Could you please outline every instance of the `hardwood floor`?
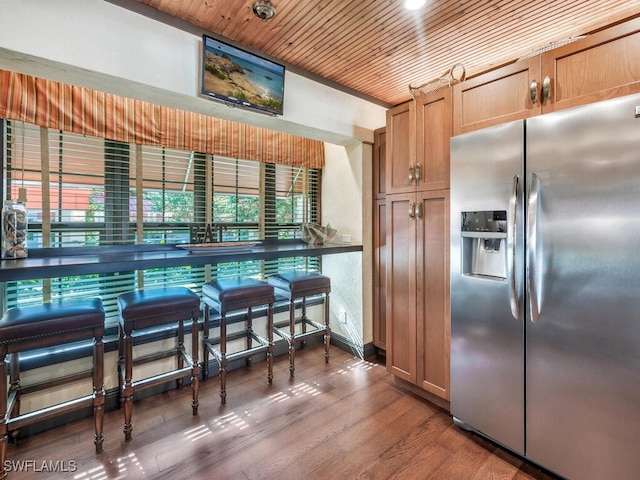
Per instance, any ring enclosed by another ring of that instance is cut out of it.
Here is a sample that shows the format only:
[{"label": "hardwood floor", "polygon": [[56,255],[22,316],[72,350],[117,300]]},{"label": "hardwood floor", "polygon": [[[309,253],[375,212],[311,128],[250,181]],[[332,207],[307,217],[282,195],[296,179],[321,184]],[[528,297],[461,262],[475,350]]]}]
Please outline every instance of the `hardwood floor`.
[{"label": "hardwood floor", "polygon": [[23,461],[23,471],[10,474],[9,478],[32,479],[62,478],[77,479],[213,479],[234,480],[257,479],[371,479],[550,480],[554,478],[487,441],[455,427],[447,412],[402,390],[382,365],[357,359],[332,346],[330,365],[323,364],[322,345],[318,344],[296,352],[296,379],[289,381],[287,355],[275,358],[273,386],[267,386],[265,362],[229,372],[227,406],[220,407],[218,393],[219,383],[216,377],[201,383],[199,416],[192,416],[190,388],[160,394],[134,402],[132,442],[124,443],[122,410],[106,412],[104,452],[95,456],[93,444],[93,421],[89,418],[23,439],[18,446],[9,446],[7,462],[16,467]]}]

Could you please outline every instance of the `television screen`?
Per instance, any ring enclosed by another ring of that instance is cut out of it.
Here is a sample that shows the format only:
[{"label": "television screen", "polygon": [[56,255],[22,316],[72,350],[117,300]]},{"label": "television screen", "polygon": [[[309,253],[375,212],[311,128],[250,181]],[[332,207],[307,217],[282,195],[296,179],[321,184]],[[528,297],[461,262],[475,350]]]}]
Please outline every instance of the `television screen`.
[{"label": "television screen", "polygon": [[284,84],[284,66],[217,40],[203,34],[203,49],[201,91],[203,95],[244,107],[279,115],[283,114]]}]

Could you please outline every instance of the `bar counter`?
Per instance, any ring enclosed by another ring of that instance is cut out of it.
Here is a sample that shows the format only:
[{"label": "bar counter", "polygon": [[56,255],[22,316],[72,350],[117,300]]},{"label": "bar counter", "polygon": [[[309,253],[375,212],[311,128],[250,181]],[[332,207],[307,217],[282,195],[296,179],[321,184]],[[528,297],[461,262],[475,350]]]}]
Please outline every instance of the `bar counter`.
[{"label": "bar counter", "polygon": [[138,245],[31,249],[27,259],[4,260],[0,261],[0,282],[104,273],[120,272],[190,265],[194,266],[251,260],[269,260],[288,257],[312,256],[356,252],[362,252],[362,245],[353,244],[331,243],[323,245],[310,245],[298,240],[282,240],[278,241],[261,241],[259,245],[240,251],[234,250],[226,252],[224,247],[207,252],[193,253],[178,247],[174,244],[162,245]]}]

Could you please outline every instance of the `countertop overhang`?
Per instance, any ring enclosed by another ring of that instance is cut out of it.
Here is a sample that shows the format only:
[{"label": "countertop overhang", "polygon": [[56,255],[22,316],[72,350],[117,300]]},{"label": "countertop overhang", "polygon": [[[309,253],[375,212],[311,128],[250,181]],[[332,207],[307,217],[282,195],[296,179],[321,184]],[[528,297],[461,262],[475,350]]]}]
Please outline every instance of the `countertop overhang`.
[{"label": "countertop overhang", "polygon": [[165,267],[194,266],[251,260],[269,260],[288,257],[309,256],[359,252],[363,250],[362,245],[354,244],[331,243],[319,245],[311,245],[298,240],[281,240],[277,241],[265,241],[244,251],[226,251],[222,248],[218,251],[194,254],[178,247],[174,244],[158,245],[137,245],[30,249],[28,259],[0,260],[0,282],[61,277],[68,276],[131,271]]}]

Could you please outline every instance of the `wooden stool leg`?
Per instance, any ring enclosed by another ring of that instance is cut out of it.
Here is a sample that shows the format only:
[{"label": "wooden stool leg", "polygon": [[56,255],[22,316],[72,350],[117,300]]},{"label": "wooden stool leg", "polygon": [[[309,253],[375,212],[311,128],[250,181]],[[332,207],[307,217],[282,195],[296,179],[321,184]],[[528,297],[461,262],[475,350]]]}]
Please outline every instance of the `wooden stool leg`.
[{"label": "wooden stool leg", "polygon": [[[253,342],[253,324],[252,311],[252,307],[248,307],[247,312],[247,326],[246,331],[247,349],[251,349]],[[245,359],[245,363],[247,367],[251,367],[252,363],[252,357],[250,356]]]},{"label": "wooden stool leg", "polygon": [[118,325],[118,361],[117,366],[119,394],[120,398],[119,397],[118,408],[122,407],[122,403],[124,388],[124,380],[125,376],[124,363],[124,333],[121,325]]},{"label": "wooden stool leg", "polygon": [[191,373],[192,399],[192,409],[193,415],[197,415],[198,411],[199,403],[198,399],[200,370],[198,358],[198,352],[200,347],[199,338],[198,313],[192,317],[192,359],[193,363]]},{"label": "wooden stool leg", "polygon": [[[7,413],[9,418],[10,418],[20,415],[21,403],[20,370],[20,352],[15,352],[9,355],[10,361],[9,360],[10,370],[10,391],[15,392],[15,398],[11,406],[11,410]],[[10,432],[9,436],[12,443],[18,444],[19,428]]]},{"label": "wooden stool leg", "polygon": [[[306,301],[306,297],[302,297],[301,307],[302,305],[301,318],[300,322],[301,324],[301,330],[303,334],[306,334],[307,330],[307,321],[308,319],[307,314]],[[305,337],[303,335],[303,339],[300,343],[300,347],[303,348],[305,347],[307,342],[306,341]]]},{"label": "wooden stool leg", "polygon": [[125,332],[123,341],[124,347],[124,372],[125,370],[124,387],[122,393],[122,401],[124,408],[124,416],[125,420],[124,427],[125,441],[127,442],[131,440],[132,432],[132,425],[131,421],[132,417],[133,397],[134,391],[132,381],[133,359],[133,355],[132,351],[133,343],[131,332]]},{"label": "wooden stool leg", "polygon": [[[177,352],[177,368],[181,370],[184,366],[184,357],[180,352],[184,351],[184,322],[181,318],[178,323]],[[181,377],[176,380],[176,387],[179,391],[183,386],[183,378]]]},{"label": "wooden stool leg", "polygon": [[6,379],[7,377],[5,359],[7,353],[3,352],[0,356],[0,465],[1,471],[0,478],[5,478],[8,473],[5,469],[5,463],[8,443],[7,406],[8,396]]},{"label": "wooden stool leg", "polygon": [[290,377],[293,378],[294,377],[295,363],[295,304],[293,296],[290,301],[289,313],[290,315],[289,322],[290,338],[289,345]]},{"label": "wooden stool leg", "polygon": [[219,363],[220,389],[221,404],[226,404],[226,376],[228,361],[226,355],[227,350],[226,339],[226,313],[222,313],[220,321],[220,359]]},{"label": "wooden stool leg", "polygon": [[274,353],[273,330],[273,303],[268,304],[267,327],[267,333],[268,345],[267,356],[268,378],[268,385],[272,385],[273,379],[273,361]]},{"label": "wooden stool leg", "polygon": [[329,363],[329,355],[330,335],[331,331],[330,330],[330,326],[329,319],[330,321],[329,293],[325,293],[325,299],[324,320],[325,326],[324,343],[325,351],[324,355],[325,359],[325,363]]},{"label": "wooden stool leg", "polygon": [[206,345],[209,339],[210,312],[210,307],[205,302],[204,307],[203,332],[203,353],[202,372],[202,376],[203,380],[207,380],[209,372],[209,351],[207,345]]},{"label": "wooden stool leg", "polygon": [[103,444],[104,436],[103,432],[105,393],[104,388],[104,347],[102,335],[94,337],[93,354],[93,388],[94,404],[93,408],[94,412],[95,430],[94,442],[97,455],[103,451]]}]

